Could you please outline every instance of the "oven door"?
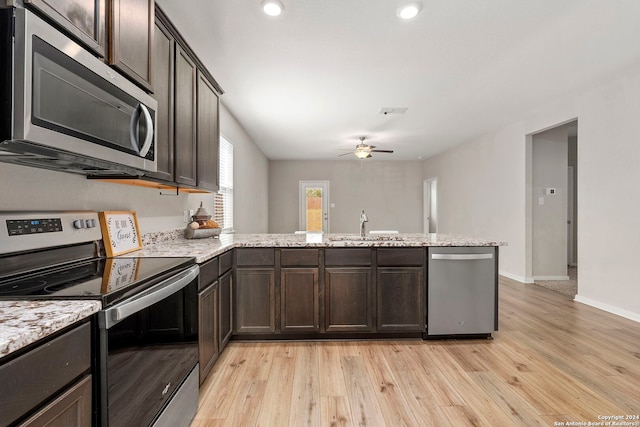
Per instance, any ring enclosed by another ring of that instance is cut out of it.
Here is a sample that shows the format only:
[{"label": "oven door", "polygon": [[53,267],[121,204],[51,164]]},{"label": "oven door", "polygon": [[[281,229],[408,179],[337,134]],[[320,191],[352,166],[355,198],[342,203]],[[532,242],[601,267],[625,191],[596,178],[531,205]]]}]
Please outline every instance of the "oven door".
[{"label": "oven door", "polygon": [[[138,294],[99,313],[99,401],[99,425],[112,427],[127,426],[148,426],[154,423],[172,400],[179,401],[185,400],[180,394],[185,392],[183,384],[198,362],[198,335],[197,280],[199,268],[196,264]],[[188,426],[197,409],[197,381],[195,381],[195,395],[191,389],[188,393],[195,397],[188,399],[189,410],[180,407],[181,416]],[[171,408],[176,406],[172,401]]]}]

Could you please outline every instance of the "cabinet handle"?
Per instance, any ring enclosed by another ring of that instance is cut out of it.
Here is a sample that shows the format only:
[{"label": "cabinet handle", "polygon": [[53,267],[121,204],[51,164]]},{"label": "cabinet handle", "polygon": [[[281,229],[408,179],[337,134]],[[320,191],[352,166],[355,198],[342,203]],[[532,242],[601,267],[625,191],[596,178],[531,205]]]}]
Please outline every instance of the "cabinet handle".
[{"label": "cabinet handle", "polygon": [[486,254],[432,254],[431,257],[434,260],[452,260],[456,261],[469,260],[474,260],[493,259],[493,253],[488,253]]}]

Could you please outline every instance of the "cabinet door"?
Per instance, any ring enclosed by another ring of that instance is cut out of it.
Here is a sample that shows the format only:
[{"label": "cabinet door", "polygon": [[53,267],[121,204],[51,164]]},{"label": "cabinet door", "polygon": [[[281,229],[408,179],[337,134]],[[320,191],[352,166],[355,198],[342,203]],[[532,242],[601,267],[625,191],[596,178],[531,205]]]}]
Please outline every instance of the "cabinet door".
[{"label": "cabinet door", "polygon": [[109,33],[110,37],[109,50],[109,63],[124,73],[139,85],[147,90],[151,90],[151,73],[152,65],[151,54],[153,47],[154,13],[154,0],[111,0],[111,7],[109,15]]},{"label": "cabinet door", "polygon": [[47,15],[51,19],[87,47],[95,52],[103,58],[106,53],[105,33],[106,11],[105,4],[107,0],[24,0],[25,5],[32,7]]},{"label": "cabinet door", "polygon": [[213,366],[219,354],[218,317],[218,313],[219,283],[215,282],[199,294],[198,299],[199,325],[199,371],[200,385],[202,383]]},{"label": "cabinet door", "polygon": [[92,379],[91,375],[87,375],[82,379],[67,390],[60,396],[42,409],[37,413],[20,425],[20,427],[36,427],[40,426],[55,427],[88,427],[92,425],[91,419],[92,411]]},{"label": "cabinet door", "polygon": [[234,285],[235,309],[235,323],[234,325],[236,333],[272,333],[276,331],[275,322],[275,273],[273,268],[266,268],[262,269],[237,269]]},{"label": "cabinet door", "polygon": [[196,65],[186,52],[176,44],[175,61],[175,182],[192,186],[196,186]]},{"label": "cabinet door", "polygon": [[285,332],[310,331],[319,331],[319,317],[318,272],[318,268],[282,268],[281,273],[280,291],[281,293],[281,331]]},{"label": "cabinet door", "polygon": [[218,191],[218,166],[219,134],[218,111],[219,103],[218,96],[213,86],[209,81],[202,73],[198,72],[197,89],[197,187],[205,190],[214,191]]},{"label": "cabinet door", "polygon": [[157,165],[157,171],[146,175],[169,182],[174,180],[174,53],[174,41],[167,28],[160,22],[156,22],[154,38],[153,61],[153,86],[154,96],[158,104],[156,115],[156,136],[155,140]]},{"label": "cabinet door", "polygon": [[219,347],[220,353],[228,342],[232,333],[232,316],[233,312],[232,307],[232,275],[231,271],[229,271],[220,278],[219,282]]},{"label": "cabinet door", "polygon": [[352,331],[369,332],[374,330],[373,319],[373,313],[374,307],[370,268],[325,268],[325,328],[326,332],[339,331]]},{"label": "cabinet door", "polygon": [[377,271],[377,331],[424,331],[426,323],[425,314],[425,284],[423,271],[422,267],[383,268],[379,267]]}]

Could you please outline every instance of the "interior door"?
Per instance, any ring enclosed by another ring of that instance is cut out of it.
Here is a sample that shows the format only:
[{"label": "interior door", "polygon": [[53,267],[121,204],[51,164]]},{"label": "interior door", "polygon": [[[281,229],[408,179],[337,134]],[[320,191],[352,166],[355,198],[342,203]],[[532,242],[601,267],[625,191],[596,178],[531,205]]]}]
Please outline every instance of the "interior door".
[{"label": "interior door", "polygon": [[328,214],[329,192],[329,181],[300,181],[299,188],[299,231],[321,231],[325,233],[329,233],[329,218]]},{"label": "interior door", "polygon": [[437,178],[433,178],[424,180],[423,185],[423,233],[437,233]]}]

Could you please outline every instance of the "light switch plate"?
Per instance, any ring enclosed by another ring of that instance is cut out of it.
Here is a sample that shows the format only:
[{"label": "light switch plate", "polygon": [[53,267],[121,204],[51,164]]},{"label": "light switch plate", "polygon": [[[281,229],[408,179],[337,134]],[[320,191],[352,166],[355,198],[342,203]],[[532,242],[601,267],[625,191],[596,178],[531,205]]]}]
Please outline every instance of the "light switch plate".
[{"label": "light switch plate", "polygon": [[538,204],[540,205],[544,205],[545,199],[544,201],[544,197],[539,197],[538,200]]}]

